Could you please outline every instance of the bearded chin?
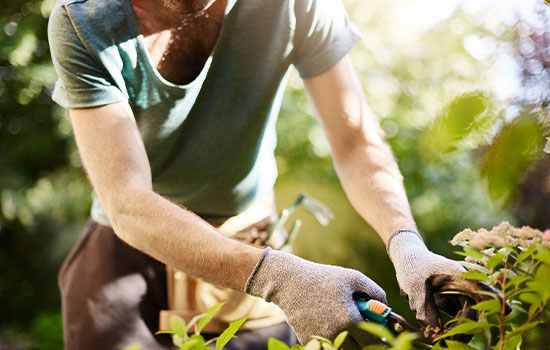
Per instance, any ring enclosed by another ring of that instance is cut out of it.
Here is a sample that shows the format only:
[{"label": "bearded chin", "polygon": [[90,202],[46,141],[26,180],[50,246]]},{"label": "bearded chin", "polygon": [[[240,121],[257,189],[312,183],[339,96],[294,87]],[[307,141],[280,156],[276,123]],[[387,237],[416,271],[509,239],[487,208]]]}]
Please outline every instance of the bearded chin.
[{"label": "bearded chin", "polygon": [[215,0],[162,0],[163,6],[169,10],[175,13],[182,14],[191,14],[195,13],[200,12],[208,8]]}]

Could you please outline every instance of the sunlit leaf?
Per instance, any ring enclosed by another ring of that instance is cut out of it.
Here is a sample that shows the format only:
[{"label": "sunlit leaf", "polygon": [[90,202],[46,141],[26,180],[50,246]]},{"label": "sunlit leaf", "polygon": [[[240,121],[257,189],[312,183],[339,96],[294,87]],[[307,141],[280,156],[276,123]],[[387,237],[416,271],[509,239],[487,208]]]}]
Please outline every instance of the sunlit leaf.
[{"label": "sunlit leaf", "polygon": [[377,323],[369,322],[362,322],[358,324],[359,328],[364,330],[374,335],[384,341],[390,343],[395,339],[395,336],[390,332],[388,328]]},{"label": "sunlit leaf", "polygon": [[477,349],[473,347],[468,345],[461,342],[456,341],[446,340],[446,344],[448,349],[451,350],[477,350]]},{"label": "sunlit leaf", "polygon": [[534,279],[526,282],[527,287],[532,290],[538,293],[543,300],[550,298],[550,265],[541,264],[536,271]]},{"label": "sunlit leaf", "polygon": [[185,342],[180,348],[180,350],[202,349],[204,347],[205,343],[204,338],[200,335],[192,335],[189,339],[185,341]]},{"label": "sunlit leaf", "polygon": [[[433,159],[442,159],[442,157],[460,148],[464,149],[475,146],[479,142],[480,138],[479,133],[483,133],[487,132],[487,125],[493,117],[483,113],[487,110],[487,103],[485,98],[481,93],[471,92],[462,95],[453,100],[449,107],[440,115],[436,118],[431,126],[425,130],[420,137],[420,147],[424,154],[429,156]],[[467,144],[463,142],[468,138],[470,142]]]},{"label": "sunlit leaf", "polygon": [[480,302],[472,307],[472,308],[476,310],[487,311],[492,311],[496,312],[501,311],[502,307],[502,305],[499,299],[490,299],[492,300],[488,300]]},{"label": "sunlit leaf", "polygon": [[312,336],[313,339],[317,339],[318,340],[322,343],[332,343],[331,340],[325,337],[319,336]]},{"label": "sunlit leaf", "polygon": [[509,124],[504,127],[494,140],[492,145],[483,156],[482,165],[482,173],[487,180],[490,192],[494,197],[498,198],[509,199],[515,192],[516,186],[520,177],[526,168],[534,158],[535,154],[542,149],[542,130],[536,114],[532,113],[526,113],[516,118]]},{"label": "sunlit leaf", "polygon": [[392,343],[392,349],[397,350],[406,350],[413,349],[412,342],[419,337],[416,334],[405,331],[398,335]]},{"label": "sunlit leaf", "polygon": [[141,349],[141,345],[138,343],[134,343],[124,348],[123,350],[139,350]]},{"label": "sunlit leaf", "polygon": [[485,267],[481,265],[464,261],[458,261],[458,263],[465,267],[469,270],[474,270],[479,271],[486,274],[489,274],[489,270]]},{"label": "sunlit leaf", "polygon": [[505,254],[501,252],[498,252],[490,258],[488,262],[488,265],[489,269],[493,269],[500,264],[503,263],[506,256]]},{"label": "sunlit leaf", "polygon": [[466,322],[458,325],[454,327],[449,331],[436,339],[437,340],[443,339],[457,334],[473,334],[478,333],[490,328],[492,325],[484,322],[476,322],[472,321],[470,322]]},{"label": "sunlit leaf", "polygon": [[463,273],[462,272],[461,276],[467,279],[474,280],[478,280],[482,281],[489,282],[491,281],[490,277],[483,273],[478,271],[471,271]]},{"label": "sunlit leaf", "polygon": [[535,251],[536,249],[536,245],[531,245],[530,247],[520,253],[517,259],[516,258],[517,263],[520,263],[531,256]]},{"label": "sunlit leaf", "polygon": [[345,332],[341,332],[335,339],[333,343],[336,348],[340,348],[348,335],[349,332],[347,331],[343,331]]},{"label": "sunlit leaf", "polygon": [[172,315],[169,320],[170,327],[173,332],[177,335],[183,338],[186,336],[186,324],[182,317],[176,315]]},{"label": "sunlit leaf", "polygon": [[316,339],[312,339],[304,346],[303,350],[320,350],[321,348],[321,343]]},{"label": "sunlit leaf", "polygon": [[238,320],[231,322],[226,330],[224,330],[217,340],[216,343],[216,350],[220,350],[221,349],[227,344],[242,325],[247,320],[248,316],[246,316]]},{"label": "sunlit leaf", "polygon": [[475,259],[482,260],[485,256],[485,255],[478,251],[469,247],[463,247],[463,249],[464,253],[471,257]]},{"label": "sunlit leaf", "polygon": [[176,334],[175,333],[172,337],[173,344],[176,346],[181,347],[183,344],[183,338],[180,336]]},{"label": "sunlit leaf", "polygon": [[226,302],[222,302],[205,311],[204,313],[206,316],[201,317],[197,324],[197,331],[200,333],[205,326],[210,322],[214,315],[215,314],[226,304]]},{"label": "sunlit leaf", "polygon": [[289,350],[289,347],[283,342],[277,339],[273,338],[269,338],[268,343],[268,349],[271,350]]}]

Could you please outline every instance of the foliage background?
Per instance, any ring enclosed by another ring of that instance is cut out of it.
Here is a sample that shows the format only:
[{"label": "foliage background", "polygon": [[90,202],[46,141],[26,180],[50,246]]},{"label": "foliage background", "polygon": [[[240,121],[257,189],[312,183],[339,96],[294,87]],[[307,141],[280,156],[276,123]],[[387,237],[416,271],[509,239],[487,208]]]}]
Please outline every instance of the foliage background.
[{"label": "foliage background", "polygon": [[[541,229],[550,227],[550,159],[543,150],[547,141],[550,65],[548,9],[535,0],[499,1],[498,8],[488,1],[465,1],[345,0],[350,16],[364,34],[364,41],[351,53],[370,105],[380,119],[404,176],[406,187],[415,217],[428,245],[434,251],[453,258],[448,242],[455,233],[465,228],[490,227],[505,219],[517,225],[528,224]],[[75,147],[66,113],[50,100],[55,74],[50,61],[46,33],[47,19],[54,0],[15,0],[2,5],[0,16],[0,201],[0,348],[62,348],[60,308],[56,279],[57,270],[80,233],[91,204],[90,187],[86,179]],[[342,191],[332,166],[327,143],[306,99],[299,79],[292,75],[278,124],[279,141],[277,155],[280,177],[276,186],[278,206],[285,207],[302,190],[327,203],[336,214],[336,220],[328,228],[321,228],[308,214],[298,213],[305,224],[295,243],[295,253],[315,261],[359,268],[386,289],[391,306],[409,318],[413,317],[399,294],[392,267],[383,245],[369,226],[354,212]]]}]

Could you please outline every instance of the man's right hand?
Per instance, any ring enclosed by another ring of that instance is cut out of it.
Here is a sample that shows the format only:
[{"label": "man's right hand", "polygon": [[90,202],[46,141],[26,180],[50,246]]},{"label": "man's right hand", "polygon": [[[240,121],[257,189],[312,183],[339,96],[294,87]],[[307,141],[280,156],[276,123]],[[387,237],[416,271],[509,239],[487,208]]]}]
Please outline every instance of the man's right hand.
[{"label": "man's right hand", "polygon": [[340,267],[314,263],[285,252],[277,251],[267,248],[248,280],[245,291],[249,294],[260,297],[279,306],[286,315],[288,322],[295,332],[300,343],[305,344],[315,335],[326,337],[332,340],[341,332],[345,330],[350,331],[350,335],[344,344],[344,349],[360,349],[365,345],[379,342],[376,338],[357,328],[356,324],[363,320],[354,298],[365,297],[379,300],[386,303],[385,292],[374,282],[359,271]]}]

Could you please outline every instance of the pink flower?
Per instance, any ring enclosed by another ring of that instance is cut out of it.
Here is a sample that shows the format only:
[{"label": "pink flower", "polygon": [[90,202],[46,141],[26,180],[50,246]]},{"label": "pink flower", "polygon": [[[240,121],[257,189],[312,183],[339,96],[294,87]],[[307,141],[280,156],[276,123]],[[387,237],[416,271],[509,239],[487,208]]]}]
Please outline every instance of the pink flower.
[{"label": "pink flower", "polygon": [[550,241],[550,229],[546,229],[543,234],[542,238],[543,240]]}]

